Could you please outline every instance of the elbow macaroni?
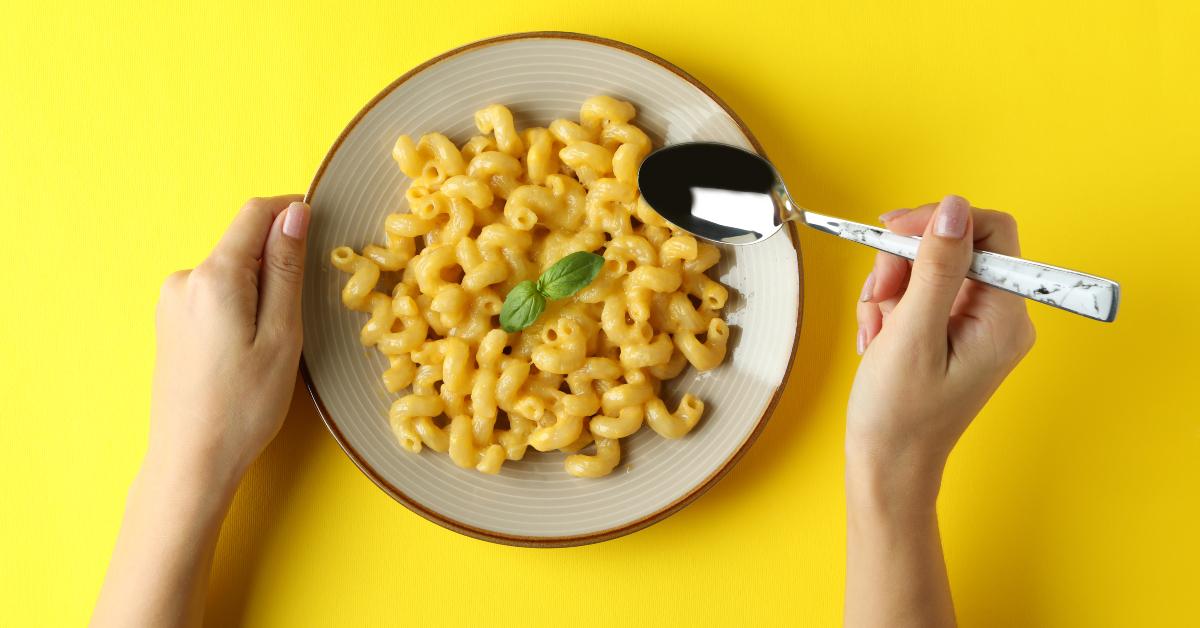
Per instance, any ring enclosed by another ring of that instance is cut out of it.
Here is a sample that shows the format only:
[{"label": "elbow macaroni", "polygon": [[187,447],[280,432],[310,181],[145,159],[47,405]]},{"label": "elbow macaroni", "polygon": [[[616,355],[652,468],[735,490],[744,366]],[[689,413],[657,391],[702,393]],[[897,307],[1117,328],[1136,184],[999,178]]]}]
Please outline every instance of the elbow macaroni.
[{"label": "elbow macaroni", "polygon": [[[393,213],[384,220],[384,245],[367,244],[360,255],[346,245],[332,250],[331,265],[350,275],[340,294],[346,308],[370,315],[360,331],[361,345],[378,349],[390,362],[381,379],[388,392],[400,395],[392,404],[387,419],[401,447],[416,454],[424,448],[447,454],[457,466],[497,474],[506,460],[521,460],[528,449],[568,452],[563,468],[572,476],[592,478],[610,474],[621,459],[621,440],[646,425],[664,438],[680,438],[696,427],[705,403],[686,393],[672,414],[660,396],[661,384],[690,366],[703,371],[718,367],[728,351],[729,327],[720,316],[728,297],[728,289],[704,273],[720,260],[720,250],[671,226],[639,196],[636,178],[639,165],[652,148],[648,135],[633,124],[634,105],[603,95],[584,101],[578,122],[563,119],[518,131],[510,109],[493,103],[475,114],[478,132],[460,148],[440,132],[397,139],[392,157],[412,183],[404,195],[411,213]],[[551,302],[539,320],[523,331],[511,335],[499,329],[498,315],[507,290],[575,251],[596,251],[606,259],[600,275],[572,298]]]}]

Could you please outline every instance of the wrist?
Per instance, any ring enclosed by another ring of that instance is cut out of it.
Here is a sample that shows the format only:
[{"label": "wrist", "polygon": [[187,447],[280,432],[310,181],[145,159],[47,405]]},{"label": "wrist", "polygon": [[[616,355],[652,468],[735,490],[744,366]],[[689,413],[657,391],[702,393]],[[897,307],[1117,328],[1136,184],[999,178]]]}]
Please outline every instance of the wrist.
[{"label": "wrist", "polygon": [[231,501],[244,472],[240,466],[225,462],[218,456],[179,447],[161,447],[152,444],[144,458],[139,479],[144,483],[151,483],[163,491],[168,491],[177,500],[204,508],[211,507],[222,512]]},{"label": "wrist", "polygon": [[920,515],[934,513],[946,457],[933,453],[913,450],[885,451],[869,448],[848,446],[846,453],[846,481],[847,501],[849,505],[868,508],[883,515],[894,516]]}]

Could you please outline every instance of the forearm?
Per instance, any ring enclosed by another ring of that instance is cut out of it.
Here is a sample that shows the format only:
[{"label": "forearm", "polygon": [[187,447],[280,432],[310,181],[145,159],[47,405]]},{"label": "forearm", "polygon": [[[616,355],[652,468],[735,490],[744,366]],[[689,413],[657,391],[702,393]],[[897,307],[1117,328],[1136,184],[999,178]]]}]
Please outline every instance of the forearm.
[{"label": "forearm", "polygon": [[848,627],[955,626],[955,617],[939,535],[936,511],[936,500],[941,474],[941,464],[911,463],[890,460],[885,463],[876,458],[851,451],[847,457],[846,481],[847,495],[847,576],[845,622]]},{"label": "forearm", "polygon": [[130,490],[125,515],[107,575],[92,620],[93,628],[112,626],[198,626],[201,620],[204,598],[219,530],[236,488],[238,474],[203,462],[151,451]]}]

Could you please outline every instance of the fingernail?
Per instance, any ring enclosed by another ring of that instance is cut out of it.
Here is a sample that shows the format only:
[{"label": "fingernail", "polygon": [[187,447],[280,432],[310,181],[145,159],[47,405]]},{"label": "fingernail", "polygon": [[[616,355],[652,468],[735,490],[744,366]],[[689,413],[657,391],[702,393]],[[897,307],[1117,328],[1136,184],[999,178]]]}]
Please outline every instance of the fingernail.
[{"label": "fingernail", "polygon": [[969,205],[968,201],[962,197],[953,194],[945,197],[938,206],[934,230],[935,235],[954,239],[962,238],[965,234],[968,219]]},{"label": "fingernail", "polygon": [[289,205],[286,211],[282,228],[283,233],[287,236],[298,240],[303,238],[307,230],[309,214],[309,206],[302,202],[294,202]]},{"label": "fingernail", "polygon": [[879,220],[885,223],[891,220],[893,220],[910,212],[911,208],[901,208],[887,212],[879,216]]},{"label": "fingernail", "polygon": [[873,271],[867,275],[867,277],[861,291],[860,298],[860,302],[869,302],[873,296],[873,290],[875,283],[875,279]]},{"label": "fingernail", "polygon": [[863,355],[865,351],[867,343],[867,329],[860,327],[857,332],[856,345],[858,355]]}]

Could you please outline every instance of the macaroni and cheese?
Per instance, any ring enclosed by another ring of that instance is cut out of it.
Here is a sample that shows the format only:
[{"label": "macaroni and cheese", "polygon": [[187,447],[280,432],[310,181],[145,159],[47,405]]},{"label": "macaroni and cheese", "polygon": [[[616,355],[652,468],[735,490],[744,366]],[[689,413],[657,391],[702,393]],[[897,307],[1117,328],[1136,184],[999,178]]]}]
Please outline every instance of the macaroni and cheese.
[{"label": "macaroni and cheese", "polygon": [[[360,333],[362,346],[377,348],[390,362],[382,377],[385,389],[397,395],[387,419],[402,448],[415,453],[427,448],[448,454],[456,465],[496,474],[506,460],[520,460],[529,449],[567,452],[565,471],[576,477],[608,475],[621,460],[620,440],[646,425],[665,438],[680,438],[694,428],[704,412],[704,402],[686,393],[673,412],[659,396],[662,382],[680,374],[689,365],[701,371],[716,368],[725,358],[730,329],[721,316],[729,291],[704,273],[719,261],[720,250],[669,225],[639,195],[636,179],[639,165],[652,148],[650,138],[633,123],[633,104],[598,95],[583,102],[578,122],[558,119],[545,128],[516,129],[510,109],[495,103],[475,113],[477,134],[460,147],[440,133],[398,138],[392,156],[412,182],[404,195],[410,212],[390,214],[384,222],[384,243],[368,245],[359,253],[342,245],[331,252],[332,265],[350,275],[340,295],[345,307],[370,315]],[[574,296],[550,302],[533,325],[511,334],[499,329],[498,316],[508,291],[573,252],[594,251],[605,258],[600,274]]]}]

